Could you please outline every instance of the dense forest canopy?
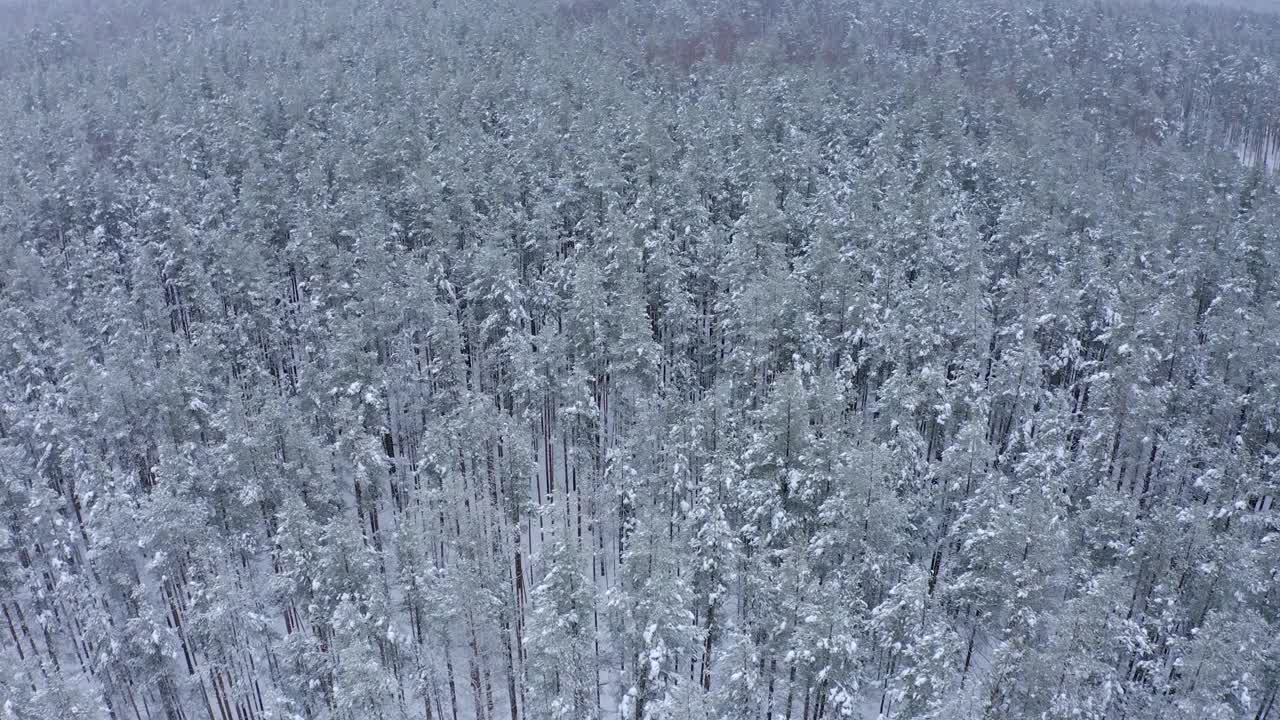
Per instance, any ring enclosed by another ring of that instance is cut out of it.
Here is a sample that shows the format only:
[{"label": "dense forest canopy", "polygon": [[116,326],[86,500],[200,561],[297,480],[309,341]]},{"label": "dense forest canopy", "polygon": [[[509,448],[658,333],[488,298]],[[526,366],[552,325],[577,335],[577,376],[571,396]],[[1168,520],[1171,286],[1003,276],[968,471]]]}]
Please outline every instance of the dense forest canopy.
[{"label": "dense forest canopy", "polygon": [[1280,5],[1270,0],[1163,0],[1167,2],[1172,2],[1178,5],[1183,6],[1191,4],[1211,6],[1219,6],[1250,10],[1261,13],[1272,12],[1280,12]]},{"label": "dense forest canopy", "polygon": [[120,0],[5,4],[0,34],[0,704],[2,720],[268,720],[1034,718],[1208,720],[1280,718],[1280,348],[1280,15],[1198,6],[1069,0],[576,0],[570,4],[441,0]]}]

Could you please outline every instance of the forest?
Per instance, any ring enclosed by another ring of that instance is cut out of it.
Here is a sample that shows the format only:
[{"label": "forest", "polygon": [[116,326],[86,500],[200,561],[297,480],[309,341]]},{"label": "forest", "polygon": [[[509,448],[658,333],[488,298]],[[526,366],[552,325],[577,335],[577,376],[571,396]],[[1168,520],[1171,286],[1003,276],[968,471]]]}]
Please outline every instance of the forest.
[{"label": "forest", "polygon": [[1280,51],[1280,15],[1225,5],[1083,0],[13,0],[0,6],[0,720],[1280,720]]}]

